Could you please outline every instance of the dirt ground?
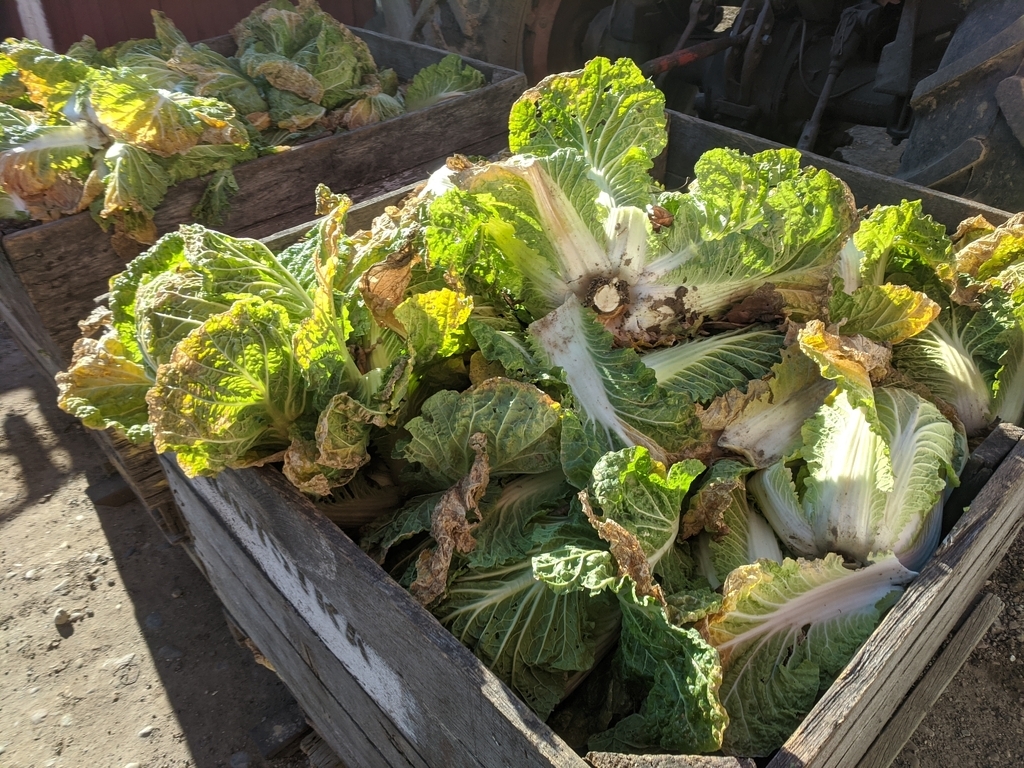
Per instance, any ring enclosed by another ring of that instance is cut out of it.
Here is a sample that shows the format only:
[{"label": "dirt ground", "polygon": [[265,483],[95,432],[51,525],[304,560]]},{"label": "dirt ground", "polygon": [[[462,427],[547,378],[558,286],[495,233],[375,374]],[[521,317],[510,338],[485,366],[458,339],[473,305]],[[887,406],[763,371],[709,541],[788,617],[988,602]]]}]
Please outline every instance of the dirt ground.
[{"label": "dirt ground", "polygon": [[[93,504],[85,492],[109,479],[109,466],[86,430],[55,406],[53,385],[32,368],[0,323],[0,768],[94,767],[99,768],[299,768],[305,759],[265,760],[248,732],[294,702],[284,686],[231,638],[216,596],[183,551],[168,544],[137,501],[114,507]],[[958,766],[988,768],[1024,765],[1024,540],[1021,536],[986,586],[1006,603],[1005,610],[893,764],[901,768]],[[854,129],[854,144],[840,150],[845,160],[891,174],[901,154],[876,130]],[[72,622],[57,627],[54,619],[59,609],[70,613]]]},{"label": "dirt ground", "polygon": [[[29,364],[0,323],[0,768],[215,768],[298,768],[306,760],[263,760],[248,731],[294,702],[281,682],[232,639],[216,596],[181,548],[169,545],[142,507],[134,500],[117,507],[94,505],[85,492],[109,479],[105,458],[84,428],[56,407],[53,386]],[[74,620],[57,627],[54,616],[62,608]]]}]

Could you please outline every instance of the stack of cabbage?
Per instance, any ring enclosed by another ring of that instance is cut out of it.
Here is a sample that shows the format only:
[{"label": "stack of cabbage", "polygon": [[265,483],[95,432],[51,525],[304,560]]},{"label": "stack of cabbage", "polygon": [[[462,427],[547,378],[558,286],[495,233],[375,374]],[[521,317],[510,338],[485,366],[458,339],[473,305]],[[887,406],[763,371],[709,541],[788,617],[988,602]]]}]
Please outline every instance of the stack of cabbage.
[{"label": "stack of cabbage", "polygon": [[781,745],[937,546],[942,503],[966,458],[968,443],[998,418],[1019,422],[1024,406],[1021,315],[1024,218],[996,229],[979,220],[967,223],[952,240],[913,203],[880,208],[861,219],[845,184],[825,171],[801,167],[794,149],[747,156],[723,148],[703,155],[687,192],[663,192],[647,173],[667,142],[663,97],[630,62],[598,59],[579,72],[550,77],[524,95],[511,112],[511,158],[479,165],[456,157],[401,209],[391,208],[366,233],[344,235],[347,200],[321,192],[322,220],[307,238],[275,256],[257,241],[233,239],[194,225],[164,238],[113,281],[109,307],[86,321],[73,368],[59,377],[62,406],[94,427],[112,426],[175,454],[185,472],[200,475],[277,460],[297,487],[316,496],[369,498],[400,489],[405,501],[362,529],[362,545],[544,718],[615,643],[613,690],[621,693],[590,720],[592,748],[764,755]]},{"label": "stack of cabbage", "polygon": [[425,107],[484,85],[484,76],[453,55],[418,73],[401,95],[394,70],[378,71],[366,44],[310,0],[272,0],[256,8],[233,32],[239,48],[236,57],[226,58],[202,44],[191,45],[162,13],[153,11],[156,39],[134,40],[99,51],[88,36],[62,56],[28,40],[6,40],[0,50],[0,217],[26,216],[44,222],[91,208],[101,225],[114,227],[115,237],[150,244],[157,238],[152,216],[172,183],[213,173],[193,218],[212,224],[221,222],[237,185],[230,169],[235,164],[339,128],[355,128]]}]

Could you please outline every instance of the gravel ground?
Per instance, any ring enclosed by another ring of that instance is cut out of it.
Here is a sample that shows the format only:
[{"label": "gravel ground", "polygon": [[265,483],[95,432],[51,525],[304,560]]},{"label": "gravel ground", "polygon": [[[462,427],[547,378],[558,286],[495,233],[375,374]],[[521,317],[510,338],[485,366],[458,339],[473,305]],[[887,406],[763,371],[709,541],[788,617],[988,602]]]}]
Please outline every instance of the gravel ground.
[{"label": "gravel ground", "polygon": [[218,599],[181,548],[169,545],[142,507],[134,500],[117,507],[96,506],[85,492],[109,479],[108,467],[96,444],[76,420],[57,409],[52,384],[30,366],[0,323],[0,693],[0,768],[215,768],[295,768],[306,761],[264,761],[248,731],[293,702],[290,695],[273,673],[255,663],[251,653],[237,646],[229,632]]}]

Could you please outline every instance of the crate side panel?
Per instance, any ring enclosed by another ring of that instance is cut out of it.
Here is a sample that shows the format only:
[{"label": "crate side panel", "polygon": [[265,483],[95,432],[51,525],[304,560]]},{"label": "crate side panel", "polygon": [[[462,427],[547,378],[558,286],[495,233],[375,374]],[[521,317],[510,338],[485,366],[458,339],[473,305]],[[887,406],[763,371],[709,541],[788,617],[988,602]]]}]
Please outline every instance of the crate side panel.
[{"label": "crate side panel", "polygon": [[289,579],[276,585],[368,694],[372,695],[419,752],[433,764],[447,764],[450,754],[468,762],[470,755],[484,765],[503,764],[522,766],[584,766],[581,760],[467,650],[370,559],[345,534],[325,518],[275,470],[226,471],[214,479],[196,478],[191,482],[199,495],[210,505],[249,552],[260,550],[278,560]]},{"label": "crate side panel", "polygon": [[32,302],[19,276],[11,264],[5,251],[0,246],[0,319],[8,325],[15,340],[38,369],[50,376],[55,375],[63,366],[62,356],[57,346],[48,332],[47,327],[39,312]]},{"label": "crate side panel", "polygon": [[265,569],[276,564],[254,562],[206,503],[197,496],[172,460],[163,459],[177,500],[195,534],[195,549],[218,596],[229,612],[272,663],[315,726],[347,764],[355,766],[396,766],[425,768],[426,764],[373,702],[353,680],[312,629],[282,596]]},{"label": "crate side panel", "polygon": [[[994,224],[1000,223],[1010,216],[1007,212],[979,203],[932,190],[810,153],[803,153],[803,164],[825,169],[842,178],[850,187],[859,206],[900,203],[904,199],[912,200],[921,199],[925,211],[952,232],[962,220],[977,215],[983,215]],[[692,178],[694,165],[701,154],[714,147],[728,147],[750,153],[780,148],[784,145],[693,117],[668,111],[670,133],[665,184],[670,189],[682,187]]]}]

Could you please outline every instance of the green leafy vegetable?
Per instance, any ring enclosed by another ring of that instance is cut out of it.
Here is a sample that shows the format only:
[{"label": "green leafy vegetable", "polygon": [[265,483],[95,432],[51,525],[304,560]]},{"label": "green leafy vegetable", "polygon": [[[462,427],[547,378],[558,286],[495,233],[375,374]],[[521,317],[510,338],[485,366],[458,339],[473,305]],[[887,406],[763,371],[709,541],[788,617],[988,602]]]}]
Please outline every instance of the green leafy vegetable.
[{"label": "green leafy vegetable", "polygon": [[902,592],[902,587],[915,576],[890,554],[859,570],[847,570],[840,556],[828,553],[821,561],[787,560],[779,564],[768,561],[738,568],[729,576],[723,588],[724,600],[722,610],[708,621],[707,635],[721,656],[724,673],[721,690],[722,702],[731,717],[721,748],[729,755],[764,756],[779,748],[813,706],[819,691],[828,687]]},{"label": "green leafy vegetable", "polygon": [[437,63],[424,68],[414,76],[405,94],[405,103],[408,110],[413,111],[425,108],[437,103],[461,96],[468,92],[482,87],[485,83],[484,75],[468,65],[464,65],[460,56],[456,54],[450,54]]}]

